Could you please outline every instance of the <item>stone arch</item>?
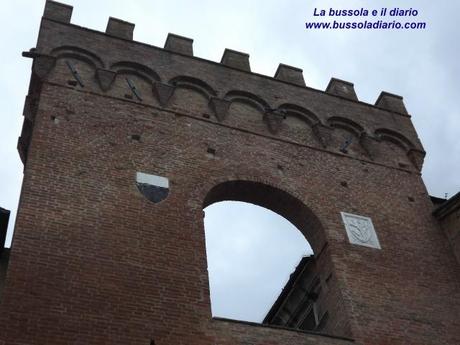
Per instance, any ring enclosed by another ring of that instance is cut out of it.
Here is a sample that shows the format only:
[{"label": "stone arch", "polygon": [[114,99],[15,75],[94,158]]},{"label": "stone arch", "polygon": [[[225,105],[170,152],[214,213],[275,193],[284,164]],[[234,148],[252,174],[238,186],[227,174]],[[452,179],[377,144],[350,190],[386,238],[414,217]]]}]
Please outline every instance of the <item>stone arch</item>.
[{"label": "stone arch", "polygon": [[160,77],[155,71],[148,67],[144,65],[133,62],[127,61],[121,61],[113,64],[110,68],[119,74],[130,74],[135,75],[148,82],[152,84],[156,81],[161,81]]},{"label": "stone arch", "polygon": [[270,128],[270,123],[268,120],[273,114],[268,104],[265,100],[258,96],[249,92],[238,90],[231,90],[225,95],[224,99],[228,104],[228,116],[225,120],[229,126],[239,127],[243,129],[258,133],[267,133],[267,124],[270,131],[276,132],[277,122],[277,117],[274,118],[275,122],[273,128]]},{"label": "stone arch", "polygon": [[349,119],[338,116],[335,116],[328,118],[327,123],[330,127],[334,129],[332,133],[331,140],[331,146],[335,149],[343,153],[364,157],[368,155],[365,150],[361,144],[361,137],[365,131],[363,127],[357,123]]},{"label": "stone arch", "polygon": [[332,116],[334,117],[330,117],[327,121],[328,125],[334,128],[340,128],[348,131],[355,135],[357,137],[359,137],[364,130],[362,126],[355,122],[347,118],[342,117],[338,116]]},{"label": "stone arch", "polygon": [[203,202],[203,208],[220,201],[242,201],[264,207],[284,217],[297,227],[301,231],[312,247],[314,253],[318,254],[327,243],[324,228],[317,216],[297,197],[283,190],[263,182],[256,182],[245,180],[232,180],[217,184],[208,192]]},{"label": "stone arch", "polygon": [[284,118],[281,125],[283,129],[280,132],[280,136],[284,137],[285,139],[295,141],[299,143],[310,145],[316,145],[317,141],[314,132],[314,128],[316,125],[321,123],[317,115],[305,108],[294,104],[284,103],[278,107],[276,111],[284,116]]},{"label": "stone arch", "polygon": [[297,105],[288,103],[284,103],[278,107],[278,110],[284,112],[287,117],[289,116],[293,116],[298,118],[302,120],[311,126],[315,124],[320,122],[318,116],[311,111],[307,109]]},{"label": "stone arch", "polygon": [[121,61],[111,65],[111,69],[115,74],[115,78],[112,90],[112,94],[121,98],[121,97],[150,104],[158,104],[153,92],[154,84],[160,80],[159,76],[155,71],[144,65],[129,61]]},{"label": "stone arch", "polygon": [[104,63],[101,58],[94,53],[89,51],[85,49],[74,46],[63,46],[55,48],[51,51],[51,55],[55,56],[57,59],[62,58],[69,57],[84,61],[93,67],[94,69],[99,68],[104,68]]},{"label": "stone arch", "polygon": [[169,83],[177,88],[185,88],[197,91],[199,93],[209,100],[213,97],[217,96],[217,92],[208,84],[200,79],[188,76],[177,76],[170,80]]},{"label": "stone arch", "polygon": [[374,132],[377,138],[391,142],[397,145],[401,148],[406,151],[414,147],[414,146],[410,140],[408,139],[403,135],[395,131],[389,129],[383,128],[379,128]]},{"label": "stone arch", "polygon": [[410,155],[411,150],[414,146],[411,141],[401,134],[395,131],[389,129],[381,128],[375,131],[375,135],[380,141],[380,150],[386,162],[390,162],[395,166],[403,168],[407,168],[413,164],[417,167],[416,161],[414,161],[415,157]]},{"label": "stone arch", "polygon": [[74,46],[63,46],[55,48],[51,51],[50,56],[56,60],[49,71],[50,75],[49,77],[53,82],[65,84],[75,87],[84,87],[89,90],[97,90],[97,85],[95,82],[95,74],[98,69],[103,69],[104,65],[103,61],[95,54],[85,49]]},{"label": "stone arch", "polygon": [[[291,274],[287,282],[267,313],[262,323],[269,326],[280,326],[288,328],[315,331],[327,334],[348,334],[349,330],[348,319],[340,285],[337,280],[325,231],[321,221],[309,207],[293,192],[284,190],[265,181],[256,179],[252,180],[235,179],[217,183],[208,191],[203,200],[203,208],[221,201],[241,201],[264,207],[282,216],[294,225],[305,237],[313,250],[314,256],[304,256],[295,268],[295,272]],[[306,325],[306,319],[312,321],[311,325]]]},{"label": "stone arch", "polygon": [[270,108],[269,104],[265,100],[258,96],[249,92],[236,90],[232,90],[227,93],[224,98],[232,102],[237,101],[247,104],[255,108],[263,113]]}]

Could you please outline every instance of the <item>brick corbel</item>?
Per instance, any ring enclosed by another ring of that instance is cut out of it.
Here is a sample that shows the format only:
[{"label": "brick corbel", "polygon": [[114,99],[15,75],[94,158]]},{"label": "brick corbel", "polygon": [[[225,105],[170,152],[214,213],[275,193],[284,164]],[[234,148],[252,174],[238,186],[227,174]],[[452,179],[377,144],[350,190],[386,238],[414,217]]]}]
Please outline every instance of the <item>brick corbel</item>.
[{"label": "brick corbel", "polygon": [[159,82],[155,82],[153,88],[154,88],[154,92],[156,95],[159,101],[162,106],[166,106],[168,103],[174,92],[175,87],[164,83]]},{"label": "brick corbel", "polygon": [[421,170],[423,166],[424,159],[426,152],[418,149],[412,148],[408,150],[407,155],[410,160],[419,172]]},{"label": "brick corbel", "polygon": [[359,138],[359,142],[360,144],[371,160],[375,160],[378,156],[380,151],[380,144],[379,146],[380,141],[379,139],[372,136],[371,136],[365,132],[362,132]]},{"label": "brick corbel", "polygon": [[312,126],[312,129],[314,134],[323,147],[326,148],[329,144],[331,140],[332,130],[334,130],[330,127],[324,125],[319,122]]},{"label": "brick corbel", "polygon": [[111,87],[112,84],[115,79],[116,75],[116,72],[104,69],[99,68],[97,69],[96,70],[96,78],[99,84],[99,85],[103,91],[108,91]]},{"label": "brick corbel", "polygon": [[231,102],[227,100],[222,99],[215,97],[211,97],[209,104],[210,107],[213,111],[216,117],[219,122],[223,121],[226,117],[228,113],[229,108],[231,104]]},{"label": "brick corbel", "polygon": [[34,56],[34,60],[32,69],[34,74],[41,80],[43,80],[50,72],[54,67],[56,63],[56,57],[48,55],[40,54],[38,54]]},{"label": "brick corbel", "polygon": [[264,114],[264,121],[267,123],[269,131],[273,134],[277,134],[280,130],[281,129],[282,123],[285,118],[285,114],[279,111],[273,110],[267,110]]}]

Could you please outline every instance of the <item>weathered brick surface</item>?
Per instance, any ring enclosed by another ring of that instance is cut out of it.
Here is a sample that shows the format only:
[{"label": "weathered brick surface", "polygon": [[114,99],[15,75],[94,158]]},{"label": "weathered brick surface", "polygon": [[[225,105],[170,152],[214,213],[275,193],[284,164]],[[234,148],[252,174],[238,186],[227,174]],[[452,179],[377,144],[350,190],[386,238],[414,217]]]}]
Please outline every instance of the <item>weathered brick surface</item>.
[{"label": "weathered brick surface", "polygon": [[[459,268],[448,242],[431,213],[432,205],[416,165],[406,153],[411,149],[423,150],[409,117],[399,113],[199,59],[44,18],[36,52],[57,57],[56,66],[41,80],[33,77],[31,93],[40,100],[32,116],[33,132],[28,146],[26,168],[7,280],[0,308],[0,344],[147,344],[154,338],[156,344],[384,344],[460,344],[460,307]],[[242,200],[259,200],[297,224],[316,249],[327,243],[325,265],[333,275],[329,281],[336,326],[330,332],[353,340],[211,319],[202,209],[206,201],[233,196]],[[368,216],[372,219],[383,250],[349,244],[340,215],[342,211]],[[135,175],[138,171],[169,177],[171,184],[169,198],[158,204],[150,203],[136,188]],[[208,193],[221,183],[238,180],[255,182],[254,194],[241,189],[219,193],[212,199]],[[226,117],[218,119],[208,103],[212,96],[232,101]],[[96,78],[97,68],[117,72],[114,82],[104,91]],[[154,87],[158,81],[175,88],[172,97],[162,106]],[[269,130],[267,113],[279,108],[286,116],[275,133]],[[270,191],[283,191],[304,206],[283,203]],[[74,80],[65,61],[70,62],[78,71],[84,87],[68,82]],[[126,77],[135,85],[143,101],[138,100],[128,87]],[[344,154],[339,150],[344,140],[354,138]],[[366,148],[363,133],[374,140]],[[318,122],[325,138],[317,136]]]},{"label": "weathered brick surface", "polygon": [[434,215],[440,222],[446,236],[450,243],[459,264],[460,264],[460,194],[457,194],[451,198],[435,210]]}]

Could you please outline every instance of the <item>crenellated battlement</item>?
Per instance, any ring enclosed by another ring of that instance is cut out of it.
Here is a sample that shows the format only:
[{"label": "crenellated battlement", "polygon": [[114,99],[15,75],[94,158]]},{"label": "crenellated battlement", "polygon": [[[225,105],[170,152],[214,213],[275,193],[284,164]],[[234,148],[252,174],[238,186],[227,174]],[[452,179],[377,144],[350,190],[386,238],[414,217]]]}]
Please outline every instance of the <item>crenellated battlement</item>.
[{"label": "crenellated battlement", "polygon": [[[73,7],[72,6],[49,0],[46,3],[43,18],[52,20],[70,25]],[[127,22],[117,18],[110,17],[107,26],[105,33],[111,36],[126,40],[133,40],[133,33],[135,24]],[[249,72],[251,72],[249,60],[249,54],[226,48],[224,52],[220,63],[226,66]],[[165,42],[164,49],[176,53],[186,55],[193,56],[193,39],[170,33]],[[408,113],[404,106],[403,97],[382,91],[374,104],[376,107],[398,113],[407,115]],[[280,63],[273,78],[285,82],[301,86],[306,86],[303,76],[302,69]],[[359,101],[356,94],[352,83],[332,77],[324,92],[352,100]]]},{"label": "crenellated battlement", "polygon": [[[193,57],[193,39],[169,33],[163,49],[133,41],[134,24],[110,17],[105,34],[70,24],[73,7],[47,0],[40,32],[38,47],[23,55],[34,58],[33,71],[39,80],[136,103],[168,109],[219,124],[277,138],[298,144],[328,150],[333,152],[400,168],[421,170],[424,152],[403,102],[402,97],[385,92],[381,93],[374,105],[359,101],[352,83],[335,78],[331,79],[325,91],[317,90],[306,86],[301,69],[283,64],[279,65],[273,78],[251,72],[248,54],[229,49],[225,50],[220,63]],[[28,123],[19,144],[21,156],[25,157],[27,134],[32,125]],[[29,122],[33,120],[33,107],[27,105],[24,114]],[[27,104],[33,104],[33,97],[29,94]]]}]

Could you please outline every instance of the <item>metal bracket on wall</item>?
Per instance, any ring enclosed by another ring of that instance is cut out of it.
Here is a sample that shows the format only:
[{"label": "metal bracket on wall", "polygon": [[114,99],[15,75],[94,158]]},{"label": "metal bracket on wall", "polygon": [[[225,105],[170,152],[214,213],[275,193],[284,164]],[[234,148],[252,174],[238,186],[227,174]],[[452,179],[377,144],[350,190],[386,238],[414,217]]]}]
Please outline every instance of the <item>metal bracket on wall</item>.
[{"label": "metal bracket on wall", "polygon": [[140,101],[142,101],[142,99],[137,89],[133,83],[127,77],[126,79],[127,83],[130,89],[136,98]]},{"label": "metal bracket on wall", "polygon": [[84,85],[77,70],[71,65],[69,61],[65,61],[65,62],[72,74],[74,78],[78,83],[81,87],[84,87]]},{"label": "metal bracket on wall", "polygon": [[353,140],[354,139],[350,136],[343,144],[340,149],[341,152],[343,153],[347,153],[347,149],[352,142]]}]

